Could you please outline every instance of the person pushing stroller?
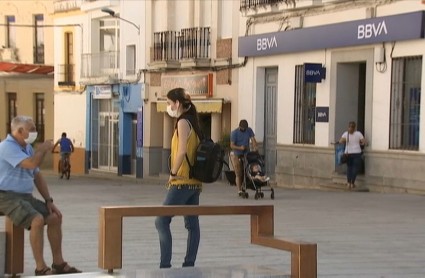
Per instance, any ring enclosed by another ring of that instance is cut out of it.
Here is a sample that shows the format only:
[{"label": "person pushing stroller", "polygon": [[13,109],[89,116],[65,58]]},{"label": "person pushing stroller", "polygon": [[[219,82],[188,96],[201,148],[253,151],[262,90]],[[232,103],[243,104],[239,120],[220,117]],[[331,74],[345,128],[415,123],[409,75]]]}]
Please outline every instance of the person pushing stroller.
[{"label": "person pushing stroller", "polygon": [[254,150],[258,151],[257,143],[255,137],[253,130],[248,126],[248,122],[245,120],[240,120],[239,127],[232,131],[231,135],[231,139],[230,146],[233,151],[231,158],[235,173],[236,179],[236,184],[238,192],[239,197],[243,197],[242,188],[242,184],[244,172],[241,159],[242,159],[245,152],[249,151],[249,144],[251,140]]}]

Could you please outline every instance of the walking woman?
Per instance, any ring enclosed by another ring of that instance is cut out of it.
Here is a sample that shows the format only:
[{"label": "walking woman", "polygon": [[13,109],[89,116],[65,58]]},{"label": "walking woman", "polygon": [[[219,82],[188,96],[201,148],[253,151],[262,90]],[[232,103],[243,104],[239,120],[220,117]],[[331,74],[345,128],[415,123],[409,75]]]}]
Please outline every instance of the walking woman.
[{"label": "walking woman", "polygon": [[[189,178],[189,166],[186,158],[186,154],[192,166],[195,159],[196,150],[202,136],[198,114],[188,94],[181,88],[177,88],[168,92],[167,97],[167,111],[170,116],[177,119],[177,121],[171,144],[171,168],[168,183],[168,192],[162,205],[199,205],[199,199],[202,188],[202,183],[197,180]],[[161,253],[160,268],[171,268],[172,246],[172,237],[170,229],[171,216],[161,216],[156,218],[155,224],[159,234],[160,248]],[[198,216],[184,216],[185,227],[188,231],[187,248],[185,257],[183,267],[193,267],[196,259],[200,238],[200,232]]]},{"label": "walking woman", "polygon": [[339,141],[341,143],[346,143],[345,149],[344,153],[348,155],[347,164],[347,188],[352,189],[350,188],[355,188],[355,183],[356,179],[359,169],[362,157],[362,146],[364,146],[366,142],[364,137],[360,131],[356,131],[356,122],[350,122],[348,130],[344,133]]}]

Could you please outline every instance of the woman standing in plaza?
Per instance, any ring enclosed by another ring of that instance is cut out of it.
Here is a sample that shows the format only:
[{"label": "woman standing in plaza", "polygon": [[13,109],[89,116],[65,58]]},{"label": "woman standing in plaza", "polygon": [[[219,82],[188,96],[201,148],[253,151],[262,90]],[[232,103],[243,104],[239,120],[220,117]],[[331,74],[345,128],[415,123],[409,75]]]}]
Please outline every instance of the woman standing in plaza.
[{"label": "woman standing in plaza", "polygon": [[344,133],[339,141],[341,144],[345,143],[345,149],[344,153],[347,157],[346,161],[347,165],[347,188],[352,189],[350,188],[355,188],[355,183],[362,157],[362,146],[364,146],[366,142],[364,137],[362,133],[356,130],[356,123],[350,121],[348,131],[344,132]]},{"label": "woman standing in plaza", "polygon": [[[186,154],[192,166],[195,159],[196,150],[202,136],[198,114],[196,109],[191,100],[189,95],[181,88],[177,88],[168,92],[167,97],[167,111],[170,116],[177,119],[171,145],[171,166],[169,179],[167,184],[168,192],[162,205],[199,205],[199,199],[202,188],[202,183],[197,180],[189,178],[189,166],[186,158]],[[170,229],[171,216],[161,216],[156,218],[155,224],[159,234],[160,247],[161,255],[160,268],[171,268],[172,246],[172,237]],[[196,259],[200,238],[199,216],[195,216],[184,216],[185,227],[188,231],[187,249],[183,267],[193,267]]]}]

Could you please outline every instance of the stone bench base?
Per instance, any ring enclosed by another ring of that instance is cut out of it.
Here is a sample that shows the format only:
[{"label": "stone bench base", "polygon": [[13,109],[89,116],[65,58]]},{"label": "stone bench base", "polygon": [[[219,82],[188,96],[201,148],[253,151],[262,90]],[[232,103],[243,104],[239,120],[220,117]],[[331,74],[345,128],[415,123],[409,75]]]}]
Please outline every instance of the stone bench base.
[{"label": "stone bench base", "polygon": [[[290,278],[290,275],[286,275],[280,271],[269,268],[259,266],[243,265],[237,265],[235,266],[211,267],[176,268],[166,269],[143,270],[129,271],[127,272],[124,270],[111,274],[103,272],[96,272],[67,275],[53,275],[49,277],[62,278],[68,277],[71,278],[104,278],[108,277],[125,278]],[[26,276],[26,278],[35,278],[35,276]]]}]

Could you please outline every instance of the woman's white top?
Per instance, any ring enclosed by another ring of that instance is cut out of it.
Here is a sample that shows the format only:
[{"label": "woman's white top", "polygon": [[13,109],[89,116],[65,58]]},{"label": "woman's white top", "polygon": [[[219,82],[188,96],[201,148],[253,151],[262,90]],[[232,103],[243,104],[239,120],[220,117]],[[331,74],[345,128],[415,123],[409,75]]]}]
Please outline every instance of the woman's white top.
[{"label": "woman's white top", "polygon": [[364,137],[361,132],[357,131],[353,132],[355,133],[350,134],[348,134],[347,130],[341,137],[346,139],[346,142],[345,153],[351,154],[362,153],[362,151],[360,145],[360,139],[361,141]]}]

